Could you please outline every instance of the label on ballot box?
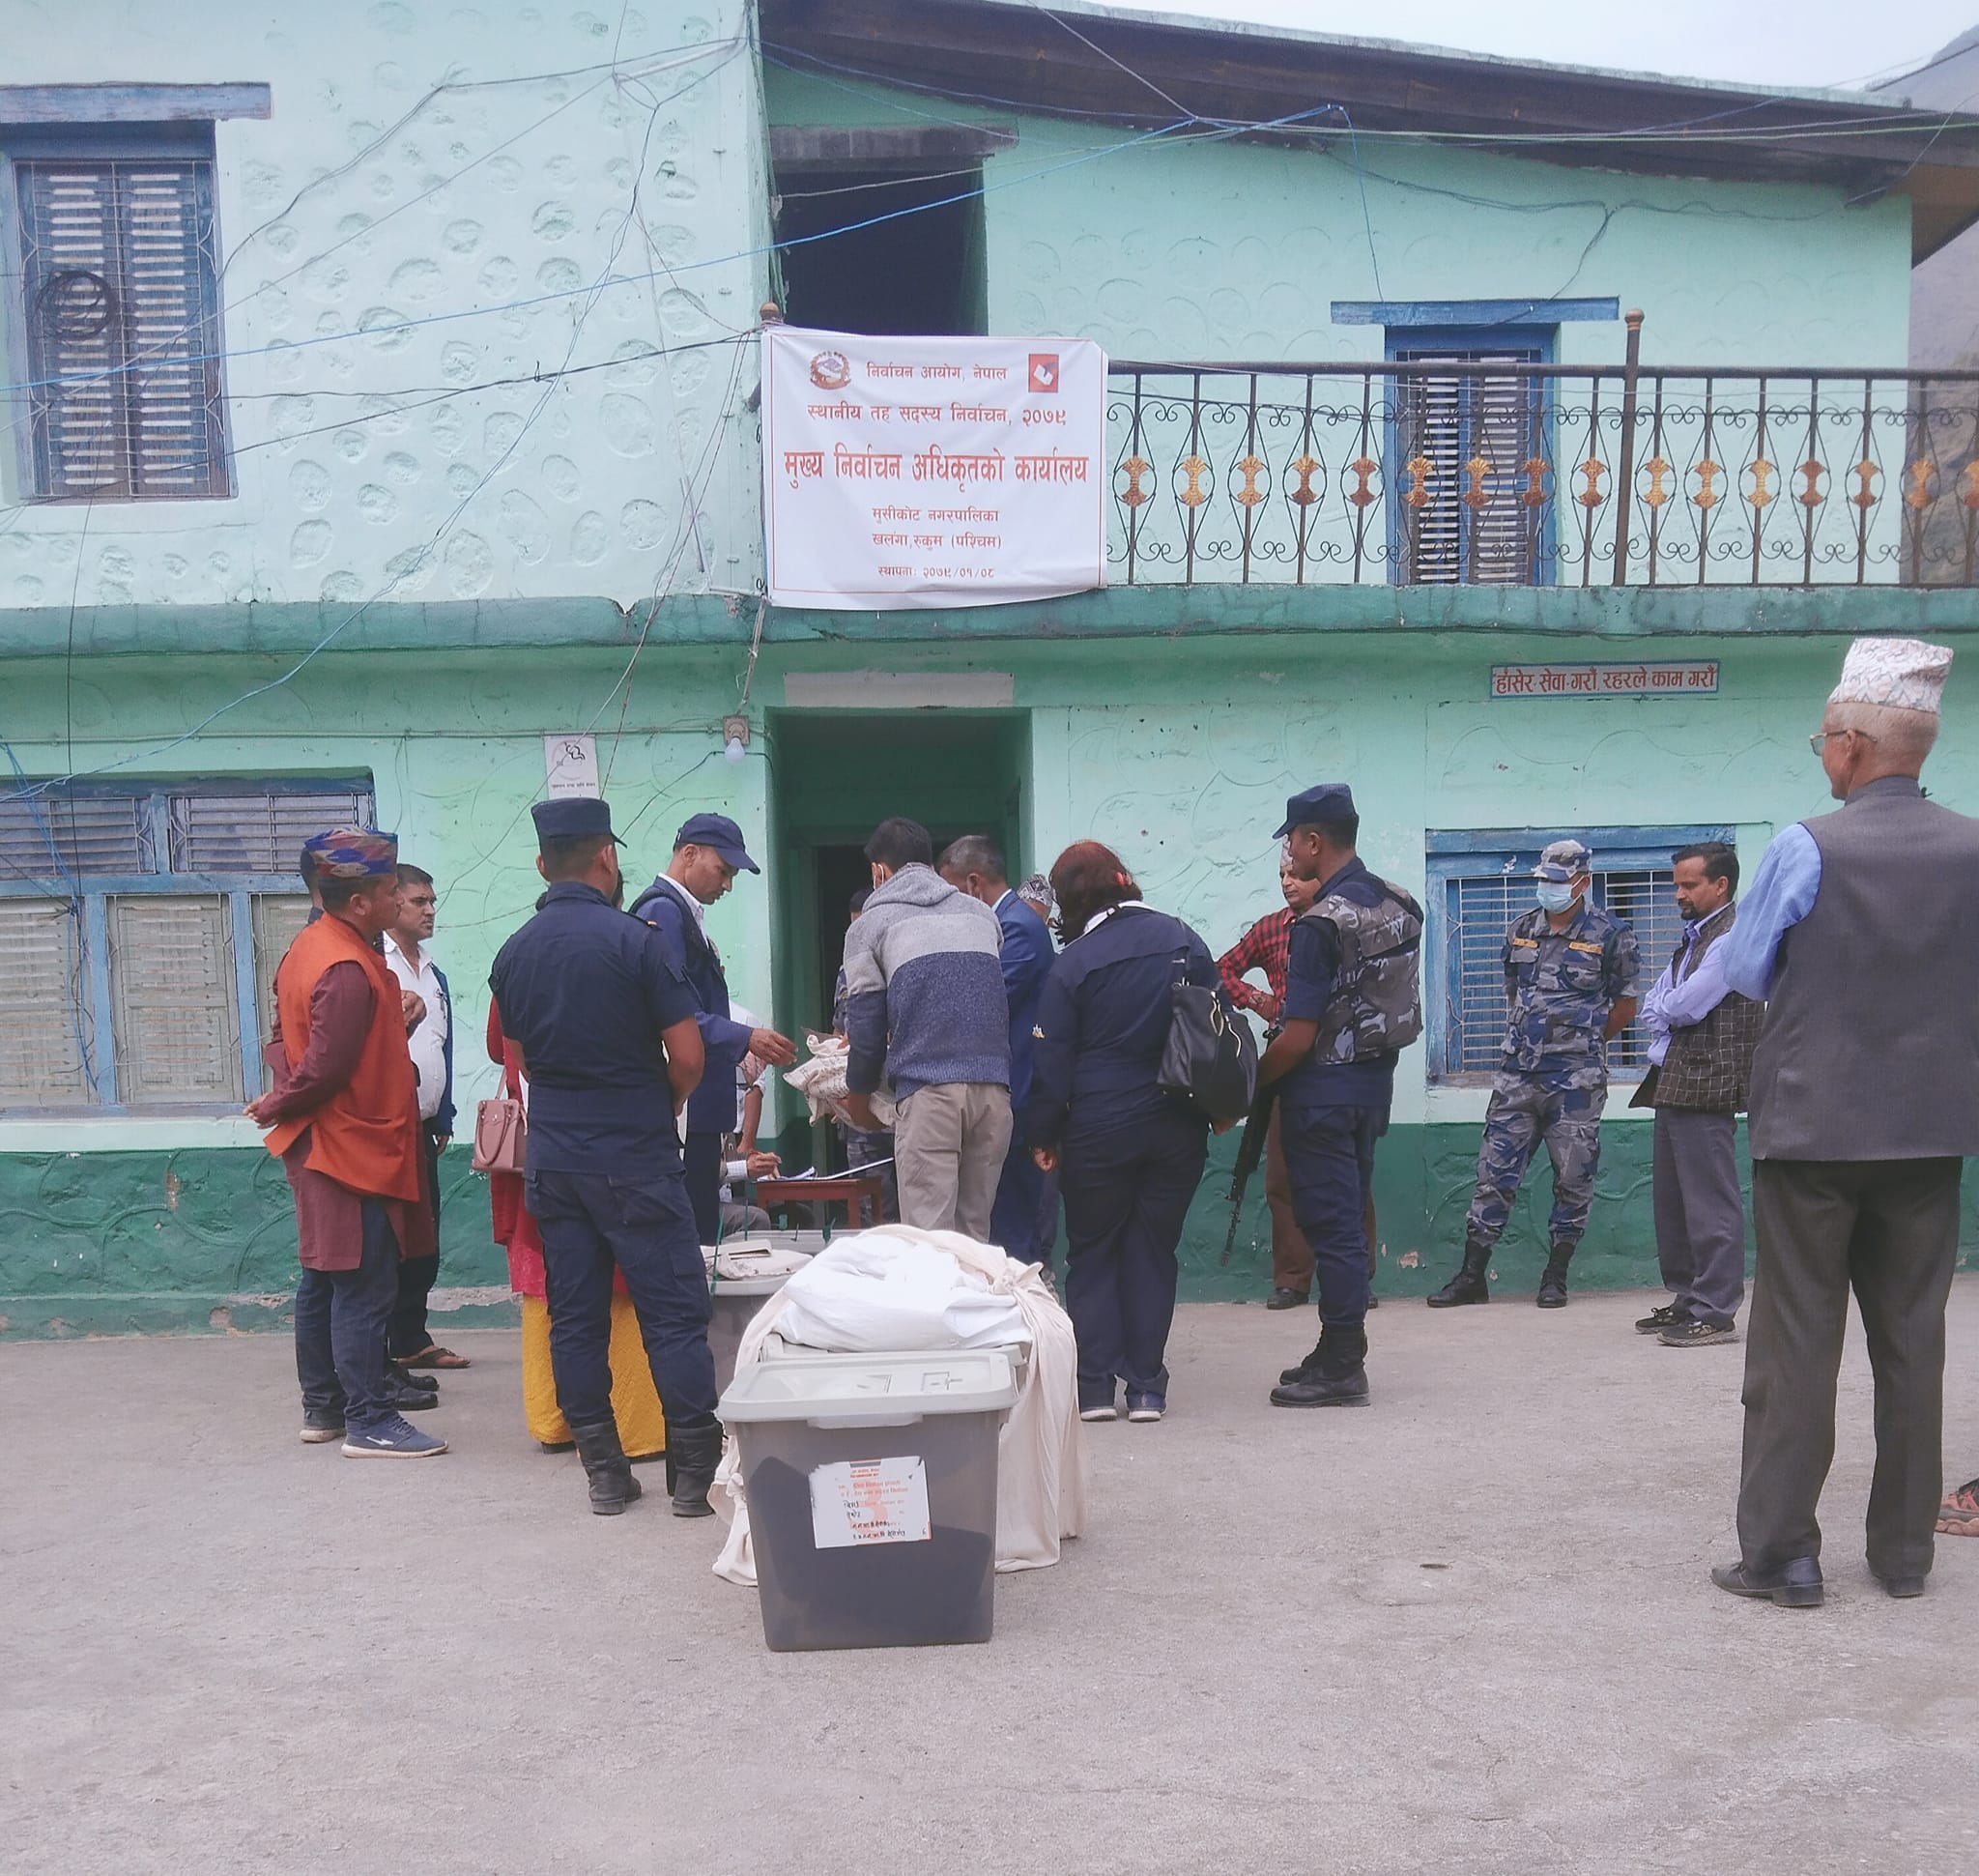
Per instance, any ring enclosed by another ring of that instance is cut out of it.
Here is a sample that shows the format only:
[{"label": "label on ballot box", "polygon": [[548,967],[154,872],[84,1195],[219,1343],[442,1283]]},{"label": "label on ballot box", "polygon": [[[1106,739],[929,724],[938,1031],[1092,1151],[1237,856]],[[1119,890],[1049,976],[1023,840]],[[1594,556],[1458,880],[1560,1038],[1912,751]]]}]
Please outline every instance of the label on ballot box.
[{"label": "label on ballot box", "polygon": [[920,1457],[898,1456],[873,1460],[825,1463],[810,1473],[810,1493],[815,1545],[819,1549],[931,1541],[932,1534],[925,1463]]}]

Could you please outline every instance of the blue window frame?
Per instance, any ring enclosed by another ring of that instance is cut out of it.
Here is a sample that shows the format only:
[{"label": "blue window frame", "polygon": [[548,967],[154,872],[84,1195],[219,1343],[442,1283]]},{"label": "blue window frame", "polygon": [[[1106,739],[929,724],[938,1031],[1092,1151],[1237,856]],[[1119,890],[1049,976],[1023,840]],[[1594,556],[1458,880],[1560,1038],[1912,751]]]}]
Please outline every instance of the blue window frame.
[{"label": "blue window frame", "polygon": [[366,777],[49,786],[23,780],[0,800],[0,1111],[229,1111],[266,1084],[260,1053],[275,966],[309,909],[297,863],[301,841],[329,826],[370,823],[373,785]]},{"label": "blue window frame", "polygon": [[0,272],[19,295],[5,323],[14,329],[14,373],[30,387],[21,433],[23,494],[35,502],[94,502],[226,498],[234,493],[224,389],[214,126],[211,122],[66,123],[0,128],[0,223],[17,258]]},{"label": "blue window frame", "polygon": [[[1466,372],[1393,379],[1387,424],[1392,577],[1402,585],[1548,584],[1554,575],[1546,381],[1513,376],[1494,377]],[[1503,327],[1397,326],[1387,330],[1386,356],[1394,362],[1443,361],[1471,369],[1496,362],[1548,363],[1554,357],[1555,328],[1510,322]]]},{"label": "blue window frame", "polygon": [[[1545,844],[1573,836],[1593,851],[1592,901],[1634,927],[1644,969],[1637,996],[1645,995],[1677,948],[1682,922],[1674,899],[1671,854],[1683,846],[1706,840],[1735,841],[1729,826],[1676,826],[1507,829],[1432,832],[1427,835],[1426,942],[1423,980],[1429,1080],[1449,1085],[1486,1082],[1499,1066],[1506,1016],[1502,957],[1505,933],[1511,920],[1534,905],[1531,874]],[[1609,1046],[1610,1076],[1617,1081],[1640,1080],[1646,1069],[1647,1039],[1639,1025],[1631,1024]]]}]

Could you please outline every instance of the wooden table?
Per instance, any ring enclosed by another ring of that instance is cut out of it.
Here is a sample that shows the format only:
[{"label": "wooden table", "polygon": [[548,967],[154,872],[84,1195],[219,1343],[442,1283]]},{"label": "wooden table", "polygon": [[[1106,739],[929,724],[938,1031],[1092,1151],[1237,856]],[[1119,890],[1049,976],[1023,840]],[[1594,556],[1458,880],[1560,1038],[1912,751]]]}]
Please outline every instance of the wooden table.
[{"label": "wooden table", "polygon": [[[756,1181],[748,1193],[752,1201],[774,1216],[782,1214],[787,1222],[789,1209],[798,1204],[827,1206],[835,1202],[845,1205],[847,1229],[858,1229],[868,1206],[872,1223],[880,1223],[884,1202],[884,1180],[880,1172],[855,1172],[807,1179],[773,1178]],[[826,1222],[821,1215],[815,1221],[820,1227]]]}]

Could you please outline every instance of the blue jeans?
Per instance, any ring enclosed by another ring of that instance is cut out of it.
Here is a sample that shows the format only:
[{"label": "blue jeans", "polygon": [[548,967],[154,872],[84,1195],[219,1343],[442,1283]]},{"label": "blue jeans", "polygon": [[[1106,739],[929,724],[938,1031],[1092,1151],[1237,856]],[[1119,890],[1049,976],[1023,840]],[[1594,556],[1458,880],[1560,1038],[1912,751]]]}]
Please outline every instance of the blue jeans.
[{"label": "blue jeans", "polygon": [[347,1429],[364,1430],[390,1419],[395,1411],[387,1404],[384,1371],[387,1324],[398,1296],[400,1248],[382,1202],[371,1198],[361,1200],[362,1236],[360,1261],[355,1269],[335,1271],[301,1269],[294,1305],[297,1369],[305,1413],[328,1418],[342,1413]]},{"label": "blue jeans", "polygon": [[559,1405],[573,1429],[611,1421],[610,1317],[614,1268],[623,1272],[668,1427],[686,1432],[714,1420],[718,1387],[706,1334],[711,1303],[700,1240],[680,1173],[626,1177],[588,1172],[542,1170],[526,1174],[525,1202],[542,1236],[552,1358]]},{"label": "blue jeans", "polygon": [[1369,1295],[1368,1249],[1364,1224],[1377,1139],[1387,1130],[1388,1114],[1385,1109],[1350,1106],[1280,1107],[1279,1130],[1296,1222],[1312,1250],[1319,1316],[1328,1331],[1359,1331],[1364,1322]]}]

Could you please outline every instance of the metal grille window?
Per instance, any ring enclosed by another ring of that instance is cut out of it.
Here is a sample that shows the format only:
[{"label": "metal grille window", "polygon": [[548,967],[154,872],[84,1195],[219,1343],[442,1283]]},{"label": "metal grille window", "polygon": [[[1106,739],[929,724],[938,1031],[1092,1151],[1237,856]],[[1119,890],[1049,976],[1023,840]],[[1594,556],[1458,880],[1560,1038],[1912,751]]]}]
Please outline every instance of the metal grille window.
[{"label": "metal grille window", "polygon": [[[1540,380],[1422,375],[1395,380],[1391,425],[1390,483],[1400,492],[1395,507],[1397,579],[1406,585],[1533,584],[1550,577],[1542,447],[1543,393]],[[1461,334],[1430,336],[1413,332],[1389,348],[1393,361],[1458,363],[1546,362],[1548,348],[1539,342],[1478,342]]]},{"label": "metal grille window", "polygon": [[[1601,827],[1430,833],[1427,837],[1428,900],[1423,982],[1430,1081],[1448,1082],[1481,1082],[1499,1067],[1506,1019],[1502,945],[1509,923],[1535,905],[1532,871],[1547,842],[1571,836],[1587,842],[1594,855],[1592,901],[1633,927],[1641,953],[1640,998],[1676,951],[1683,921],[1675,904],[1670,855],[1678,848],[1702,840],[1734,840],[1733,830],[1722,827]],[[1608,1046],[1609,1070],[1615,1080],[1637,1080],[1646,1071],[1647,1037],[1633,1023]]]},{"label": "metal grille window", "polygon": [[130,126],[119,140],[131,154],[97,155],[103,145],[76,145],[74,155],[42,141],[16,154],[13,165],[21,255],[21,326],[30,390],[28,476],[32,497],[45,501],[175,499],[230,495],[232,484],[225,430],[211,126],[186,127],[149,154]]},{"label": "metal grille window", "polygon": [[267,1084],[259,1051],[271,1018],[273,971],[310,909],[297,871],[301,840],[331,825],[371,823],[375,809],[368,780],[52,788],[25,781],[0,794],[0,1111],[155,1111],[230,1110]]}]

